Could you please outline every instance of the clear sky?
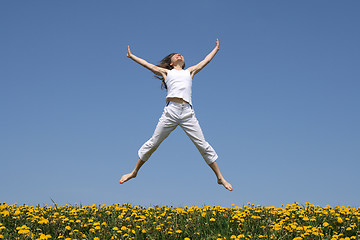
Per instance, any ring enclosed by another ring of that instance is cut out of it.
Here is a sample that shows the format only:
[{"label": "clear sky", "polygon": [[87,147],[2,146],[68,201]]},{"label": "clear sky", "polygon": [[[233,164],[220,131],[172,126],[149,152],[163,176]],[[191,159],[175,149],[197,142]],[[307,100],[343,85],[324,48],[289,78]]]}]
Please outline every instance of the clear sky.
[{"label": "clear sky", "polygon": [[[145,206],[158,205],[192,206],[217,205],[227,207],[233,204],[241,206],[249,202],[263,206],[310,202],[316,205],[343,205],[360,206],[360,80],[360,1],[311,0],[299,1],[173,1],[95,1],[91,0],[65,1],[19,1],[1,0],[0,5],[0,201],[8,203],[52,204],[51,199],[61,205],[80,203],[84,205],[122,203]],[[178,52],[184,55],[187,67],[197,64],[214,48],[218,37],[220,41],[220,50],[213,60],[193,80],[193,102],[195,111],[207,141],[211,144],[219,155],[218,164],[224,176],[235,188],[232,193],[217,185],[215,176],[181,128],[177,128],[160,146],[140,171],[138,177],[122,185],[118,183],[121,176],[131,171],[138,157],[137,152],[141,145],[151,137],[165,104],[166,91],[160,89],[161,82],[149,71],[126,57],[127,45],[131,46],[132,53],[154,64],[170,53]]]}]

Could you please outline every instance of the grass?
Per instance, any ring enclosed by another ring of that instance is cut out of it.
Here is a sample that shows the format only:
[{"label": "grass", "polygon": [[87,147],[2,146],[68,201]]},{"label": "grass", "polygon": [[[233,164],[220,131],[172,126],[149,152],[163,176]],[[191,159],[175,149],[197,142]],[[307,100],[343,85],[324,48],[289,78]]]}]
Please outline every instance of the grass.
[{"label": "grass", "polygon": [[276,208],[271,206],[264,206],[249,204],[241,207],[235,206],[228,208],[218,206],[190,207],[157,206],[151,207],[132,206],[128,204],[114,204],[110,206],[103,205],[99,206],[72,206],[68,205],[62,206],[46,206],[10,205],[4,203],[0,204],[0,239],[63,239],[67,240],[80,239],[102,240],[115,239],[209,239],[287,239],[298,240],[302,239],[341,240],[359,239],[359,230],[360,208],[355,208],[340,206],[332,207],[328,206],[324,207],[315,206],[309,203],[302,207],[297,203]]}]

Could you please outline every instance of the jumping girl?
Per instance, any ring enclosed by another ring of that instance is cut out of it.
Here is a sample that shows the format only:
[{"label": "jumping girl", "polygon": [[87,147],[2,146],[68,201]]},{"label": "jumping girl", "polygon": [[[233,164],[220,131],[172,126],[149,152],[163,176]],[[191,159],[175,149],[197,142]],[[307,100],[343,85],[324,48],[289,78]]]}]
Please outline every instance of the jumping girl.
[{"label": "jumping girl", "polygon": [[159,146],[164,139],[179,125],[185,132],[195,145],[206,162],[214,172],[217,178],[217,183],[223,185],[227,190],[233,191],[232,185],[225,180],[220,171],[216,161],[218,156],[214,150],[205,139],[193,109],[191,98],[192,88],[192,78],[210,62],[219,50],[219,40],[217,39],[215,48],[198,64],[184,70],[185,66],[184,58],[181,54],[175,53],[170,54],[161,60],[160,64],[156,66],[132,54],[128,45],[127,57],[131,59],[153,72],[157,78],[162,79],[162,86],[167,90],[166,105],[162,115],[151,138],[140,148],[138,152],[139,158],[133,171],[122,176],[119,182],[121,184],[131,179],[136,177],[139,170],[144,163],[149,159],[151,155]]}]

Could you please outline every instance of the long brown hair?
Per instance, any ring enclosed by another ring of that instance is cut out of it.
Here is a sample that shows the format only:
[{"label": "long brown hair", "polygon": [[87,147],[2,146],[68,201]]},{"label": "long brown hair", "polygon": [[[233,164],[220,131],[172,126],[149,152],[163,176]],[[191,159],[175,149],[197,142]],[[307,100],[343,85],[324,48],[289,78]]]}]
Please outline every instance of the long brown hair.
[{"label": "long brown hair", "polygon": [[[169,65],[171,64],[171,59],[176,53],[171,53],[162,59],[158,65],[156,65],[156,66],[168,69],[170,70],[173,69],[173,66]],[[165,79],[162,77],[160,77],[156,75],[154,75],[154,76],[162,81],[161,85],[161,89],[165,88],[166,90],[167,88],[167,84],[166,86]],[[185,66],[185,62],[182,67],[184,70]]]}]

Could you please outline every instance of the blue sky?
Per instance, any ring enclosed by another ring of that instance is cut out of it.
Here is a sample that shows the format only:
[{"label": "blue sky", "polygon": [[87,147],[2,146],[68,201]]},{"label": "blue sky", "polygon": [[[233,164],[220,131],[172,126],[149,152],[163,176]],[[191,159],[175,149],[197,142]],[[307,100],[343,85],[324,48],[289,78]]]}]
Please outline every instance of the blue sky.
[{"label": "blue sky", "polygon": [[[52,204],[51,199],[60,204],[97,204],[128,203],[146,206],[154,205],[199,206],[207,205],[240,206],[248,202],[264,205],[275,205],[310,202],[316,205],[360,205],[360,194],[358,190],[360,162],[360,113],[359,109],[360,3],[356,1],[310,0],[300,1],[183,1],[179,4],[167,1],[18,1],[2,0],[0,4],[0,167],[0,201],[8,203]],[[127,45],[131,45],[132,53],[156,65],[168,53],[178,52],[184,55],[187,67],[199,63],[215,46],[216,38],[220,39],[220,50],[213,60],[193,80],[193,102],[195,111],[206,138],[219,155],[218,164],[224,176],[234,186],[234,192],[229,192],[217,184],[215,176],[184,132],[179,127],[167,138],[140,171],[138,177],[122,185],[118,184],[119,177],[133,169],[139,148],[152,134],[164,107],[166,92],[160,89],[160,81],[154,78],[151,72],[126,57]]]}]

